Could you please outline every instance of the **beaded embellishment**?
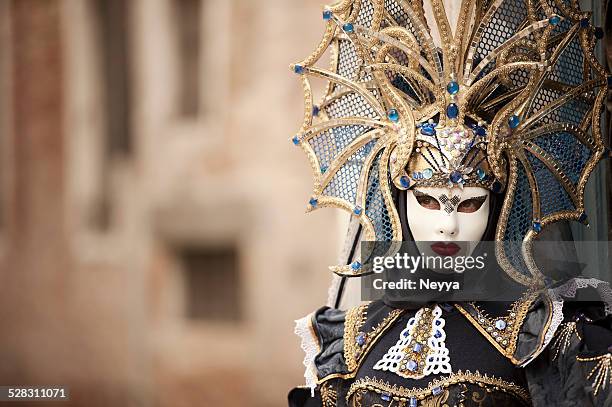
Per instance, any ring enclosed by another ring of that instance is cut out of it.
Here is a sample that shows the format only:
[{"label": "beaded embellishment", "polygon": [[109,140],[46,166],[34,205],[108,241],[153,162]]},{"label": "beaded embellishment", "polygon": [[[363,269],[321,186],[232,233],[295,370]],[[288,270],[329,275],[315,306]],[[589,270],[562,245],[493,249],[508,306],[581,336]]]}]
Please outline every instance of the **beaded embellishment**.
[{"label": "beaded embellishment", "polygon": [[408,322],[405,329],[401,333],[399,339],[375,365],[374,370],[390,371],[402,377],[417,379],[425,377],[432,374],[451,373],[452,369],[450,362],[449,352],[445,344],[446,334],[444,329],[445,321],[442,317],[442,309],[438,306],[421,308]]}]

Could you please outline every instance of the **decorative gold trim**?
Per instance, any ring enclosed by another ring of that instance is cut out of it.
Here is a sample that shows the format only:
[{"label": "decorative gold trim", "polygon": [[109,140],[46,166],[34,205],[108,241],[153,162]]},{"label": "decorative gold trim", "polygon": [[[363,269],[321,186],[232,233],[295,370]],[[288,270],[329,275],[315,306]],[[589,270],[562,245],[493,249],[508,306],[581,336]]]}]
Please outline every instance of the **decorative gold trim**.
[{"label": "decorative gold trim", "polygon": [[320,385],[320,391],[322,403],[322,407],[337,407],[338,392],[334,388],[332,383],[327,382]]},{"label": "decorative gold trim", "polygon": [[582,362],[596,362],[595,366],[591,370],[587,376],[587,380],[593,378],[592,386],[594,391],[594,396],[597,396],[599,391],[604,388],[604,391],[609,383],[612,388],[612,354],[608,353],[603,355],[595,357],[576,357],[577,361]]},{"label": "decorative gold trim", "polygon": [[[378,339],[399,317],[405,313],[405,310],[399,309],[392,309],[389,313],[382,321],[368,332],[360,331],[367,320],[367,313],[370,303],[350,309],[347,313],[345,321],[344,332],[344,357],[349,372],[354,373]],[[358,344],[358,336],[360,341],[362,342]]]},{"label": "decorative gold trim", "polygon": [[[458,304],[454,305],[482,335],[504,356],[518,366],[524,361],[516,359],[514,355],[518,340],[518,336],[523,322],[528,313],[529,309],[538,297],[538,293],[528,292],[520,299],[512,303],[511,307],[506,316],[500,317],[490,317],[474,303],[469,303],[464,305]],[[503,321],[505,325],[503,329],[498,329],[495,324],[499,320]],[[467,306],[472,312],[468,311]],[[546,332],[546,328],[542,332]]]},{"label": "decorative gold trim", "polygon": [[356,380],[350,387],[346,397],[347,404],[353,394],[361,390],[373,391],[377,393],[389,393],[392,399],[399,402],[404,402],[409,401],[411,397],[419,400],[423,400],[432,395],[432,391],[436,388],[445,389],[453,385],[464,383],[476,384],[481,387],[492,387],[492,390],[499,390],[510,394],[526,405],[531,406],[531,399],[528,391],[522,387],[511,382],[492,376],[485,374],[484,375],[477,371],[473,373],[469,371],[459,371],[448,376],[432,380],[425,388],[409,388],[389,383],[379,379],[366,377]]},{"label": "decorative gold trim", "polygon": [[576,322],[573,321],[562,324],[556,334],[555,338],[551,344],[550,347],[554,354],[552,358],[554,361],[560,354],[564,354],[570,346],[574,335],[577,337],[578,341],[583,341],[578,331]]}]

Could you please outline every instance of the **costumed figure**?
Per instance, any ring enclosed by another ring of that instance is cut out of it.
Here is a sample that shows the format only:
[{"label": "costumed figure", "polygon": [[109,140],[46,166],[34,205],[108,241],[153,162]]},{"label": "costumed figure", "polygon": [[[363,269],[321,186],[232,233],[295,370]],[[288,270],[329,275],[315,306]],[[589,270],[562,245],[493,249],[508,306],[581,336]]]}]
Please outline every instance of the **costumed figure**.
[{"label": "costumed figure", "polygon": [[[348,255],[344,264],[330,267],[336,276],[329,305],[296,322],[305,352],[306,385],[290,392],[289,406],[463,406],[612,406],[611,295],[607,282],[551,272],[538,264],[533,244],[550,233],[549,240],[569,240],[569,221],[588,223],[584,199],[585,186],[596,165],[610,152],[603,143],[601,118],[611,79],[593,54],[601,34],[575,0],[344,0],[323,10],[327,30],[312,55],[291,67],[301,81],[305,98],[304,121],[292,142],[306,153],[315,177],[307,211],[325,207],[339,208],[351,214],[349,233],[355,242],[412,242],[420,252],[428,250],[451,256],[464,249],[469,255],[479,248],[463,248],[458,242],[494,242],[499,284],[523,287],[521,298],[506,302],[398,300],[389,297],[341,310],[339,299],[345,279],[362,277],[369,272],[363,259]],[[594,302],[568,301],[582,290],[598,293]],[[323,97],[314,99],[317,80],[325,90]],[[422,242],[439,242],[425,248]]]}]

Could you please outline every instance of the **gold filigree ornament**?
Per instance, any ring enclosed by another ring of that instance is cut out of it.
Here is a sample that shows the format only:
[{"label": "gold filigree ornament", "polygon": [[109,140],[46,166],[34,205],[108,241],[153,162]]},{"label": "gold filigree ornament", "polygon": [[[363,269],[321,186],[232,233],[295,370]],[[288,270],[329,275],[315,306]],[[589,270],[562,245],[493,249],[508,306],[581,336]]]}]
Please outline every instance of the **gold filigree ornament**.
[{"label": "gold filigree ornament", "polygon": [[322,407],[336,407],[337,403],[338,393],[334,388],[332,383],[323,383],[320,388],[322,404]]},{"label": "gold filigree ornament", "polygon": [[475,384],[485,389],[499,391],[512,395],[524,405],[531,405],[531,399],[528,391],[524,388],[518,385],[493,376],[481,373],[477,371],[473,373],[469,371],[460,371],[431,381],[428,385],[421,388],[411,388],[389,383],[379,379],[366,377],[357,379],[350,387],[346,397],[348,403],[351,397],[364,390],[378,393],[384,401],[394,401],[398,403],[406,403],[410,406],[423,405],[431,405],[427,402],[444,394],[450,386],[465,384]]},{"label": "gold filigree ornament", "polygon": [[594,391],[594,396],[597,396],[601,389],[605,390],[608,385],[612,386],[612,354],[608,353],[597,357],[577,357],[577,361],[582,362],[596,362],[594,367],[591,370],[587,376],[587,379],[592,380],[592,387]]},{"label": "gold filigree ornament", "polygon": [[521,361],[517,360],[514,355],[517,345],[521,326],[531,306],[539,294],[531,292],[527,292],[518,300],[513,303],[505,316],[491,317],[474,302],[463,304],[455,304],[455,307],[466,317],[500,353],[516,364],[521,364]]},{"label": "gold filigree ornament", "polygon": [[[393,197],[394,188],[407,190],[416,186],[482,186],[496,193],[506,191],[496,234],[498,262],[509,275],[522,284],[542,286],[544,278],[531,255],[531,243],[546,226],[561,220],[586,222],[583,192],[589,176],[605,153],[600,120],[609,80],[606,71],[593,55],[599,31],[590,23],[590,14],[579,10],[577,3],[560,0],[461,0],[457,21],[449,21],[443,0],[343,0],[323,10],[326,27],[322,40],[311,55],[290,67],[300,77],[305,99],[303,123],[292,142],[306,153],[313,171],[315,186],[306,211],[324,207],[341,208],[356,217],[362,226],[362,241],[402,241],[401,225]],[[338,275],[359,276],[367,272],[361,263],[330,267]],[[322,97],[315,97],[316,80],[324,91]],[[331,63],[321,66],[328,56]]]},{"label": "gold filigree ornament", "polygon": [[565,353],[572,343],[574,336],[580,341],[582,340],[577,328],[577,323],[573,321],[562,324],[556,334],[554,340],[551,344],[551,349],[554,353],[553,360]]},{"label": "gold filigree ornament", "polygon": [[[393,309],[376,325],[365,331],[364,326],[367,320],[367,313],[370,302],[350,309],[347,311],[343,334],[344,342],[344,357],[349,373],[346,377],[352,377],[368,353],[375,344],[380,336],[387,331],[399,317],[405,313],[405,310],[399,309]],[[323,378],[322,381],[329,378]]]}]

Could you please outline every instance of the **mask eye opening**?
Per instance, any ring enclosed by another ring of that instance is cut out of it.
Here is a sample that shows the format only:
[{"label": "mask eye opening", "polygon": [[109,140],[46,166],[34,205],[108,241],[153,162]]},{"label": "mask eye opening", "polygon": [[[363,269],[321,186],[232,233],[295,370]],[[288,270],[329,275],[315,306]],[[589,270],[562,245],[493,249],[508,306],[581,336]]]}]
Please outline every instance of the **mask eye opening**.
[{"label": "mask eye opening", "polygon": [[422,207],[431,210],[440,210],[441,206],[440,202],[432,196],[417,190],[414,190],[413,192],[416,200]]},{"label": "mask eye opening", "polygon": [[457,212],[466,213],[474,213],[478,211],[482,206],[486,200],[488,196],[478,196],[480,197],[475,197],[467,199],[461,202],[457,208]]}]

